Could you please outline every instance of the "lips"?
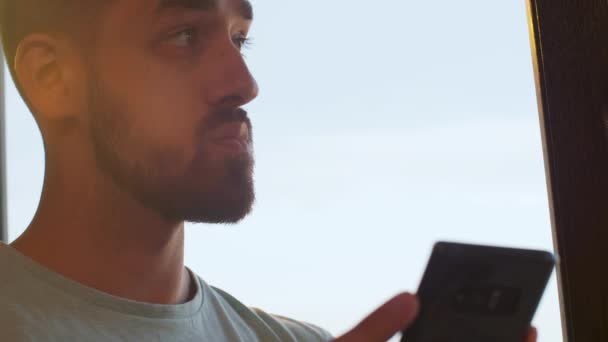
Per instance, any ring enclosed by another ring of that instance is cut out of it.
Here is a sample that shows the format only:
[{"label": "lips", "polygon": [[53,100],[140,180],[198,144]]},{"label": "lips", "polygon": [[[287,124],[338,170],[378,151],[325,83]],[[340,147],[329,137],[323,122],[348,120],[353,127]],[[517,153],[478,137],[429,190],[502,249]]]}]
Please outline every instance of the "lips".
[{"label": "lips", "polygon": [[233,123],[227,123],[220,126],[215,129],[212,140],[214,143],[226,149],[236,152],[247,152],[250,148],[250,138],[248,126],[246,122],[235,122]]}]

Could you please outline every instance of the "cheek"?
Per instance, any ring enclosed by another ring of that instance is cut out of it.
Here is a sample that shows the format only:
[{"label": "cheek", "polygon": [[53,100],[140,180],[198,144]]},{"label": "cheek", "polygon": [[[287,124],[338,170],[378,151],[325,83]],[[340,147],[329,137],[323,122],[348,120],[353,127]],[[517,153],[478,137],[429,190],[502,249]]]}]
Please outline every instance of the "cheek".
[{"label": "cheek", "polygon": [[[126,105],[131,125],[132,134],[141,142],[167,149],[176,149],[182,151],[187,158],[191,158],[196,149],[197,141],[196,133],[204,118],[204,109],[202,97],[197,95],[192,81],[185,78],[181,79],[177,72],[170,72],[169,68],[136,61],[126,61],[123,56],[120,63],[122,67],[113,68],[115,72],[110,72],[105,75],[113,77],[107,84],[112,87],[112,93],[120,97]],[[146,146],[140,146],[143,150]]]},{"label": "cheek", "polygon": [[171,165],[175,168],[174,172],[178,172],[189,165],[196,156],[198,145],[196,134],[196,128],[199,124],[194,116],[190,114],[189,109],[182,106],[173,106],[170,98],[165,100],[161,97],[155,97],[136,107],[131,111],[131,115],[135,117],[131,128],[133,134],[136,138],[134,147],[141,152],[141,158],[160,158],[165,161],[172,160]]},{"label": "cheek", "polygon": [[143,103],[135,103],[131,108],[130,113],[135,131],[134,134],[141,134],[154,141],[169,145],[184,145],[192,142],[195,137],[196,127],[200,124],[196,116],[192,114],[192,109],[182,105],[176,105],[170,97],[165,98],[158,96],[156,97],[143,98]]}]

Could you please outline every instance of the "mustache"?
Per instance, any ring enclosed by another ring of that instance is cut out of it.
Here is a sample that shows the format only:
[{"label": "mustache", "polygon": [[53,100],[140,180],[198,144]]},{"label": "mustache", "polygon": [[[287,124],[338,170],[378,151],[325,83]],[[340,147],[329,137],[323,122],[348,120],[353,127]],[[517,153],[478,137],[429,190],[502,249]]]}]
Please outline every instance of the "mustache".
[{"label": "mustache", "polygon": [[246,123],[249,133],[249,140],[252,140],[252,124],[247,111],[241,108],[220,108],[222,109],[212,110],[199,126],[199,131],[198,129],[199,136],[204,137],[210,132],[222,126],[229,124],[239,124]]}]

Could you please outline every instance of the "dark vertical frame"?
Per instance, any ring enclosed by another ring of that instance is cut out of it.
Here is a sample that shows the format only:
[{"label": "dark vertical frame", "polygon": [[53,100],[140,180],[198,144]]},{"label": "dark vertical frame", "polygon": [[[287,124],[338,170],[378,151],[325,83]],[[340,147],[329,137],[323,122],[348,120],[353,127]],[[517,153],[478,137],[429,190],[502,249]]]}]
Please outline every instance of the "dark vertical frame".
[{"label": "dark vertical frame", "polygon": [[541,123],[555,245],[558,256],[558,275],[565,341],[572,342],[608,341],[608,147],[604,114],[607,114],[608,86],[608,0],[528,0]]}]

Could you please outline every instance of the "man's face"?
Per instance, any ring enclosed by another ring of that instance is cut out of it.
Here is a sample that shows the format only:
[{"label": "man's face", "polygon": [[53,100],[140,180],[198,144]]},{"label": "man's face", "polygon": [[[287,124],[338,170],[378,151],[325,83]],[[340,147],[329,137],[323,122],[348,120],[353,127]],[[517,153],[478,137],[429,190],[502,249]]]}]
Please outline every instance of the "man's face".
[{"label": "man's face", "polygon": [[243,218],[251,209],[254,199],[252,175],[253,163],[250,122],[245,111],[239,108],[257,96],[257,85],[245,65],[240,49],[247,35],[251,21],[251,6],[243,0],[116,0],[103,16],[94,51],[89,63],[88,101],[91,135],[98,167],[143,204],[159,212],[168,219],[215,223],[234,223]]}]

